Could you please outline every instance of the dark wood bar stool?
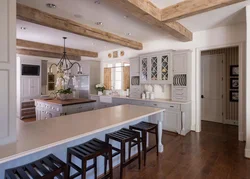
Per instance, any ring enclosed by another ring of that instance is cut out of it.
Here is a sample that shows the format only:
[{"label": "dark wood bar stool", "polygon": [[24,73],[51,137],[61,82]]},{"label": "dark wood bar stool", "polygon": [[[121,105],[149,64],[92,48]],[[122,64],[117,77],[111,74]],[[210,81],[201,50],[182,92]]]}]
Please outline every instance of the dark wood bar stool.
[{"label": "dark wood bar stool", "polygon": [[[80,178],[85,179],[86,179],[86,174],[88,170],[94,169],[94,173],[95,179],[97,179],[97,157],[102,156],[106,159],[108,156],[109,158],[109,171],[108,175],[105,167],[105,174],[106,175],[101,178],[104,179],[108,178],[112,179],[113,177],[112,155],[112,146],[109,144],[98,139],[95,138],[87,142],[67,149],[67,154],[68,174],[68,178],[75,178],[81,175],[82,177]],[[82,166],[80,167],[73,163],[72,160],[72,156],[74,156],[81,160],[82,164]],[[70,175],[70,171],[71,167],[75,169],[77,172],[71,176]],[[93,159],[93,164],[87,167],[87,161]]]},{"label": "dark wood bar stool", "polygon": [[52,154],[51,154],[47,156],[34,162],[21,166],[15,168],[9,169],[5,171],[5,179],[31,179],[29,178],[36,179],[51,179],[55,178],[62,179],[66,178],[67,174],[67,169],[66,164]]},{"label": "dark wood bar stool", "polygon": [[[144,159],[144,167],[146,164],[146,153],[150,151],[151,150],[156,147],[157,151],[157,157],[158,155],[158,125],[156,124],[151,123],[147,122],[140,122],[140,123],[130,126],[129,129],[137,131],[140,131],[142,137],[139,139],[141,140],[143,149],[142,148]],[[152,146],[151,148],[147,148],[147,133],[151,133],[155,134],[156,141],[156,145]],[[131,148],[138,144],[130,142],[129,145],[129,158],[131,154]]]},{"label": "dark wood bar stool", "polygon": [[[106,138],[105,140],[108,144],[110,139],[120,143],[120,149],[116,148],[117,147],[112,146],[112,150],[116,151],[112,154],[112,157],[114,157],[120,154],[120,178],[122,178],[123,174],[123,168],[135,160],[138,159],[139,170],[140,168],[141,163],[140,150],[140,133],[135,131],[124,128],[121,129],[112,133],[106,134]],[[125,157],[125,146],[126,142],[132,142],[132,140],[135,144],[136,145],[137,143],[138,150],[138,154],[134,157],[132,159],[130,158],[126,162]],[[105,166],[105,170],[107,167],[107,162],[108,158],[106,157]]]}]

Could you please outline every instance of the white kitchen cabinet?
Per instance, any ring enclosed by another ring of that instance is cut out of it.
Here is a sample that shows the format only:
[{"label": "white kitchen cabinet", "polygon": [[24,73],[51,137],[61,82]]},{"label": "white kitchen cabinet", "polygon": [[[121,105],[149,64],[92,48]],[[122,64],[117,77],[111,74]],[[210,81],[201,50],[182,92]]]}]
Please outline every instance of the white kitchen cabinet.
[{"label": "white kitchen cabinet", "polygon": [[139,57],[134,57],[136,58],[131,58],[130,61],[130,74],[131,78],[133,76],[139,76],[140,74],[140,62]]},{"label": "white kitchen cabinet", "polygon": [[185,50],[187,51],[177,51],[173,53],[173,77],[172,96],[172,100],[179,101],[189,101],[191,98],[191,51],[189,50]]},{"label": "white kitchen cabinet", "polygon": [[[143,106],[147,106],[152,107],[165,109],[165,116],[163,122],[163,130],[174,132],[184,136],[191,130],[191,103],[189,102],[184,102],[186,103],[180,102],[162,102],[151,100],[145,100],[130,98],[117,97],[113,97],[112,102],[112,104],[106,103],[101,103],[99,102],[97,110],[98,109],[105,108],[120,105],[127,104]],[[99,101],[99,96],[93,95],[91,95],[91,99],[93,99],[97,101]]]},{"label": "white kitchen cabinet", "polygon": [[173,54],[173,72],[179,74],[186,74],[188,71],[188,61],[189,55],[188,57],[188,52],[184,51],[178,52],[178,51],[174,53]]},{"label": "white kitchen cabinet", "polygon": [[40,101],[35,100],[36,112],[36,120],[42,120],[57,117],[64,115],[68,115],[76,113],[84,112],[92,110],[94,110],[95,104],[94,102],[89,103],[85,103],[79,104],[69,105],[63,106],[59,104],[55,104],[47,103]]},{"label": "white kitchen cabinet", "polygon": [[40,77],[24,76],[26,77],[21,77],[21,99],[24,100],[28,100],[33,99],[40,96],[41,94],[41,86]]},{"label": "white kitchen cabinet", "polygon": [[140,78],[141,84],[172,84],[172,51],[165,51],[167,52],[162,52],[150,54],[148,54],[140,56]]},{"label": "white kitchen cabinet", "polygon": [[163,129],[168,131],[175,132],[179,134],[181,133],[181,112],[179,111],[180,112],[166,110],[165,115],[165,119],[163,121]]}]

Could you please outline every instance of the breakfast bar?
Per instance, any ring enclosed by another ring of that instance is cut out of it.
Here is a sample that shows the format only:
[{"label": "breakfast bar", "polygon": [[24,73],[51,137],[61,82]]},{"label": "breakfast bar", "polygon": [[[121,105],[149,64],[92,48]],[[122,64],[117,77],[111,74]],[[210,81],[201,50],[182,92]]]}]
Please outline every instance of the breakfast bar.
[{"label": "breakfast bar", "polygon": [[[27,123],[20,122],[17,124],[18,128],[17,133],[17,141],[14,143],[0,146],[0,178],[4,178],[4,170],[25,164],[31,161],[34,161],[51,153],[65,162],[67,149],[69,147],[80,144],[93,138],[97,138],[104,141],[105,134],[124,128],[128,128],[129,125],[132,125],[141,121],[148,121],[158,124],[158,129],[159,143],[158,141],[159,152],[163,152],[162,137],[162,122],[164,118],[164,109],[131,105],[122,105],[109,108],[85,112],[53,118],[49,120],[43,120]],[[119,156],[113,159],[113,167],[119,164]],[[98,169],[103,167],[103,160],[98,159]],[[92,178],[93,176],[92,170],[87,173],[88,178]],[[101,175],[103,170],[98,170],[98,175]],[[135,154],[136,150],[131,152]]]}]

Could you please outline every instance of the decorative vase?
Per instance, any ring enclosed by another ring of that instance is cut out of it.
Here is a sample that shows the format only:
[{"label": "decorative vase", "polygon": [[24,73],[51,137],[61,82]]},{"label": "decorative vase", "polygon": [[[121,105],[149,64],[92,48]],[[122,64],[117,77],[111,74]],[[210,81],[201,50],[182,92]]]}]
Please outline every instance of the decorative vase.
[{"label": "decorative vase", "polygon": [[98,91],[98,94],[99,96],[104,94],[103,93],[102,91]]}]

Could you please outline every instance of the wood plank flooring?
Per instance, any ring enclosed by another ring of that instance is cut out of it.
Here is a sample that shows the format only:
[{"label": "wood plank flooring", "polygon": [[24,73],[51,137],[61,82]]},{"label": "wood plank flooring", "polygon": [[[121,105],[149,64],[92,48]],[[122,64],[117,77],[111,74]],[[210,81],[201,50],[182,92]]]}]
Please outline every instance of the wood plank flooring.
[{"label": "wood plank flooring", "polygon": [[[226,125],[209,122],[202,122],[202,132],[200,133],[191,132],[185,137],[173,134],[165,133],[164,131],[163,139],[164,149],[164,153],[160,154],[157,159],[155,150],[153,150],[147,154],[147,165],[138,170],[137,161],[133,162],[125,170],[123,179],[199,179],[250,179],[250,160],[245,158],[244,157],[244,153],[245,143],[238,141],[238,128],[235,126]],[[114,169],[114,178],[119,179],[119,168]]]}]

